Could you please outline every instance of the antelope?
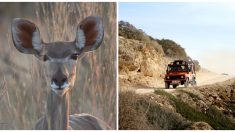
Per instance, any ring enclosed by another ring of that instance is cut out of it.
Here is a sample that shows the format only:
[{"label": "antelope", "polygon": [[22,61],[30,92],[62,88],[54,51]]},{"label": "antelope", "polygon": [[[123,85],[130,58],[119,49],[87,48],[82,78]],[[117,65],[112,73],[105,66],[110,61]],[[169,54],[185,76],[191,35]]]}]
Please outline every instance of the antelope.
[{"label": "antelope", "polygon": [[81,21],[77,27],[75,40],[71,42],[58,42],[46,43],[41,39],[40,34],[39,28],[32,22],[26,19],[18,18],[13,19],[11,28],[13,44],[18,51],[25,54],[31,54],[40,60],[44,62],[43,64],[47,70],[47,76],[50,86],[49,92],[47,100],[47,109],[46,113],[44,117],[40,118],[35,127],[35,129],[57,129],[61,130],[72,129],[90,129],[110,129],[110,127],[103,121],[98,118],[88,114],[79,114],[69,115],[70,111],[69,112],[70,93],[74,85],[76,77],[76,66],[77,60],[81,58],[84,54],[84,53],[96,50],[101,44],[104,36],[104,31],[102,23],[99,17],[91,16]]}]

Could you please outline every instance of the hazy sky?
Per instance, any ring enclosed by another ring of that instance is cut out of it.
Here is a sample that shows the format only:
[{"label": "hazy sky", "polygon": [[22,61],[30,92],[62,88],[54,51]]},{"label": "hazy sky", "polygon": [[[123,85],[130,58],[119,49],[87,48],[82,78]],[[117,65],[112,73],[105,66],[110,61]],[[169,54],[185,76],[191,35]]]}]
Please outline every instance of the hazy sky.
[{"label": "hazy sky", "polygon": [[235,75],[235,3],[119,3],[119,20],[123,20],[129,22],[138,28],[143,30],[152,37],[160,39],[164,38],[173,40],[182,46],[186,51],[188,55],[195,59],[199,60],[200,64],[204,67],[208,69],[219,73],[223,73],[223,72]]}]

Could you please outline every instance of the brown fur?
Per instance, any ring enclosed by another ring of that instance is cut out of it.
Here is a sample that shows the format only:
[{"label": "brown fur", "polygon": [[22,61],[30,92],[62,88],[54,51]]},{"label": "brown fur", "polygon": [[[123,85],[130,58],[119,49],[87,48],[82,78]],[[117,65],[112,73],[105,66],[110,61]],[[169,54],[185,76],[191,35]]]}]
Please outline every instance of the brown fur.
[{"label": "brown fur", "polygon": [[95,19],[90,18],[88,19],[87,19],[81,22],[80,28],[83,29],[84,33],[86,37],[86,44],[84,45],[89,46],[95,43],[97,35],[98,35],[98,32],[95,27],[97,26],[97,24]]}]

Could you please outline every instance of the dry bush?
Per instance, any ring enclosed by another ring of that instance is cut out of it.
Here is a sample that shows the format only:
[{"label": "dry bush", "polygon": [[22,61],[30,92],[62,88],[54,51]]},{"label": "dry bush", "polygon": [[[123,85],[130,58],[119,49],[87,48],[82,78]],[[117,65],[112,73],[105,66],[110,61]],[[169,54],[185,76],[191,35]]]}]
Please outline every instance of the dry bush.
[{"label": "dry bush", "polygon": [[145,34],[142,30],[135,28],[134,26],[127,22],[121,21],[119,23],[119,36],[122,36],[128,39],[132,39],[142,41],[150,41],[150,40],[149,36]]},{"label": "dry bush", "polygon": [[167,39],[164,39],[160,40],[156,40],[162,47],[166,56],[173,58],[180,59],[187,59],[187,55],[184,49],[185,48],[183,48],[175,42],[171,40]]},{"label": "dry bush", "polygon": [[2,3],[10,9],[2,16],[6,19],[1,19],[5,25],[0,27],[0,40],[0,61],[1,65],[0,70],[0,87],[5,77],[5,88],[3,88],[8,90],[0,98],[0,129],[32,129],[39,118],[46,114],[46,100],[49,88],[46,83],[45,76],[45,71],[42,63],[33,56],[19,53],[14,47],[11,39],[10,24],[12,19],[16,17],[25,18],[35,22],[39,27],[42,37],[45,42],[62,41],[73,41],[75,38],[75,33],[76,27],[81,20],[90,15],[99,16],[102,18],[105,29],[105,33],[103,43],[95,52],[86,54],[84,58],[79,61],[77,68],[77,78],[71,96],[71,114],[78,113],[89,113],[102,119],[110,125],[114,130],[116,127],[116,27],[116,3],[22,3]]},{"label": "dry bush", "polygon": [[155,101],[151,100],[148,95],[139,95],[133,92],[129,91],[125,92],[123,92],[119,93],[119,129],[137,129],[135,130],[144,129],[153,129],[151,130],[158,129],[184,129],[188,127],[190,123],[184,120],[181,116],[174,112],[157,104]]},{"label": "dry bush", "polygon": [[[187,102],[186,98],[178,98],[171,94],[165,91],[161,90],[155,90],[155,94],[165,96],[171,100],[175,105],[176,111],[182,115],[182,116],[188,120],[195,122],[205,122],[209,124],[213,129],[220,130],[230,130],[235,128],[235,126],[234,122],[223,113],[217,109],[214,105],[208,105],[208,108],[206,112],[201,112],[201,111],[197,109],[192,107],[192,102]],[[188,96],[195,99],[193,100],[196,100],[196,98],[200,99],[200,97],[191,93],[188,92],[185,93],[190,95]],[[208,98],[207,99],[208,101]]]},{"label": "dry bush", "polygon": [[150,129],[147,123],[148,123],[146,117],[145,118],[145,113],[144,109],[137,109],[136,103],[138,102],[138,94],[137,96],[134,92],[130,92],[130,91],[128,92],[123,92],[119,93],[119,129],[126,130],[135,130],[146,129]]},{"label": "dry bush", "polygon": [[198,60],[193,60],[193,62],[195,65],[195,70],[198,71],[202,68],[201,67]]}]

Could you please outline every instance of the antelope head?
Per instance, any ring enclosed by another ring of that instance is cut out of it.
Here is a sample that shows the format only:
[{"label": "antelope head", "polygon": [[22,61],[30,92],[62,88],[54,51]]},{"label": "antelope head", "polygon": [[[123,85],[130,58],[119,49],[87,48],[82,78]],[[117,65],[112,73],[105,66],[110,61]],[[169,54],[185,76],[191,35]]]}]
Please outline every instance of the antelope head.
[{"label": "antelope head", "polygon": [[44,43],[40,36],[40,32],[37,26],[33,23],[25,19],[17,18],[13,20],[11,29],[12,33],[12,37],[15,48],[20,52],[26,54],[32,54],[40,60],[44,62],[45,67],[49,83],[52,91],[59,95],[63,95],[71,89],[74,85],[76,77],[76,68],[77,60],[85,53],[97,49],[101,44],[103,39],[104,31],[103,26],[99,17],[91,17],[93,16],[85,18],[77,27],[76,32],[76,37],[74,41],[70,42],[60,42]]}]

